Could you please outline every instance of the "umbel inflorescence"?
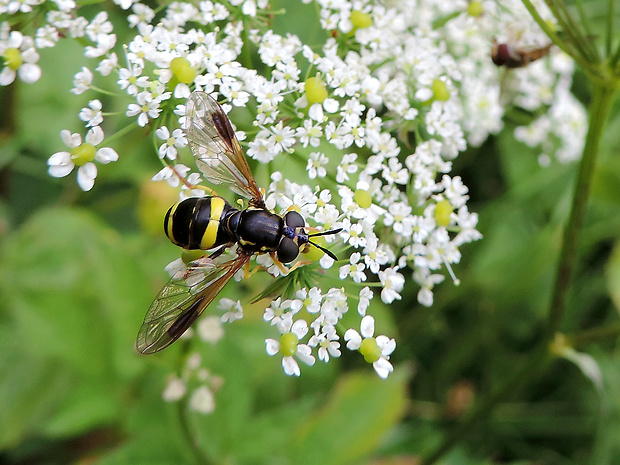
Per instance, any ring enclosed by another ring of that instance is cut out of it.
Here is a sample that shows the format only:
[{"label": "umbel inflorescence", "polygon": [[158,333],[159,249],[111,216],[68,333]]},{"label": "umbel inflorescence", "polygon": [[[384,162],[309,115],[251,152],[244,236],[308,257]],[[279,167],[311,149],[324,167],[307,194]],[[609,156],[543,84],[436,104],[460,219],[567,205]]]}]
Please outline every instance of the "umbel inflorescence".
[{"label": "umbel inflorescence", "polygon": [[[180,187],[181,197],[205,194],[191,187],[203,181],[197,168],[179,163],[178,154],[189,142],[182,130],[186,100],[194,89],[213,95],[227,110],[244,106],[253,117],[252,124],[236,129],[247,156],[273,170],[265,194],[266,207],[279,212],[291,209],[299,210],[310,226],[343,230],[337,237],[327,237],[328,245],[338,244],[339,264],[327,255],[316,258],[322,268],[353,285],[323,288],[321,281],[275,301],[265,310],[264,319],[277,329],[266,338],[267,354],[281,357],[285,373],[300,375],[298,360],[308,365],[338,357],[343,347],[359,351],[383,378],[393,370],[389,360],[396,344],[393,338],[374,335],[373,297],[389,304],[399,299],[406,283],[414,280],[420,305],[431,306],[434,287],[452,273],[451,266],[460,261],[462,245],[480,239],[476,214],[468,211],[468,190],[459,176],[451,176],[452,161],[470,145],[480,145],[488,136],[501,130],[505,106],[511,103],[540,114],[534,123],[517,129],[517,138],[540,149],[540,162],[575,160],[581,151],[585,128],[585,111],[568,93],[573,70],[571,61],[558,51],[518,71],[518,80],[493,64],[489,54],[493,42],[517,42],[529,46],[545,46],[547,41],[519,2],[440,1],[436,0],[285,2],[288,9],[314,2],[317,27],[325,31],[323,44],[305,44],[293,31],[277,35],[270,26],[287,12],[273,9],[267,0],[238,0],[173,2],[157,11],[139,1],[117,0],[112,18],[105,2],[95,15],[85,15],[73,0],[0,0],[0,56],[4,57],[0,83],[6,86],[18,78],[29,84],[47,76],[38,66],[39,53],[73,40],[81,45],[91,64],[75,71],[74,83],[58,83],[74,94],[92,94],[91,102],[80,113],[84,135],[63,128],[60,136],[67,148],[51,155],[48,161],[50,175],[64,178],[76,168],[78,185],[85,191],[94,187],[98,163],[113,163],[120,155],[108,146],[102,127],[105,113],[98,96],[98,81],[116,82],[118,96],[132,99],[116,127],[132,127],[156,134],[162,168],[152,179]],[[293,180],[278,170],[278,162],[288,157],[302,159],[307,171]],[[241,303],[224,299],[218,304],[225,312],[216,322],[231,321],[243,316]],[[197,330],[207,340],[220,331],[212,318],[204,317]],[[276,277],[282,272],[266,254],[255,260]],[[359,327],[342,328],[343,314],[358,311]],[[174,398],[177,391],[170,387],[167,398]],[[117,37],[130,37],[124,44]]]}]

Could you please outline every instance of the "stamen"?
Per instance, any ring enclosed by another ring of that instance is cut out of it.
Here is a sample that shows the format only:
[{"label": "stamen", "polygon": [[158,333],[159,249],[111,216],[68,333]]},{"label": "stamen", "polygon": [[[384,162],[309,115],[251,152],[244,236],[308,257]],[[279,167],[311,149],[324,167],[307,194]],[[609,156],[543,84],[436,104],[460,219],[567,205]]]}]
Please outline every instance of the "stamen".
[{"label": "stamen", "polygon": [[441,256],[442,260],[448,271],[452,279],[455,286],[459,286],[460,284],[460,280],[457,278],[456,277],[450,265],[447,261],[444,256]]}]

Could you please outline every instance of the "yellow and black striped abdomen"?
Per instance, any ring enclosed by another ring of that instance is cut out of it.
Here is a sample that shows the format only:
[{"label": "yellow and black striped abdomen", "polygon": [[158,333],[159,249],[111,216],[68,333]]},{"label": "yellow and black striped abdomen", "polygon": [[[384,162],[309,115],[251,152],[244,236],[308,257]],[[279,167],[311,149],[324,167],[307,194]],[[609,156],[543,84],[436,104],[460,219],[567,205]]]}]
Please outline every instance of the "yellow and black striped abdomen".
[{"label": "yellow and black striped abdomen", "polygon": [[185,199],[171,207],[167,213],[164,222],[165,233],[173,243],[186,249],[199,249],[206,250],[236,241],[224,225],[223,220],[236,211],[226,200],[220,197],[214,196],[212,197],[198,197]]}]

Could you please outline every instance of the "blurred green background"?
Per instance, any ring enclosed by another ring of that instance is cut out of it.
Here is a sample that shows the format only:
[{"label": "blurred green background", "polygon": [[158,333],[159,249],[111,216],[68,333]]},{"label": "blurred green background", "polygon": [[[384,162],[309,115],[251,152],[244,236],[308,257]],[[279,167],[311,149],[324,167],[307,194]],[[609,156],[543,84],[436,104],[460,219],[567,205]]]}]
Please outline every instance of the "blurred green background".
[{"label": "blurred green background", "polygon": [[[461,175],[470,192],[469,210],[478,212],[483,240],[463,248],[463,261],[454,268],[462,284],[456,288],[450,281],[437,286],[433,308],[420,307],[416,299],[418,288],[408,277],[402,300],[383,308],[377,297],[372,304],[379,331],[396,337],[398,345],[392,359],[396,372],[385,382],[357,354],[344,351],[341,359],[303,370],[301,379],[284,376],[278,358],[264,354],[263,304],[245,307],[246,318],[226,327],[226,336],[215,345],[201,344],[202,364],[225,381],[216,394],[216,412],[206,415],[188,411],[187,402],[165,403],[161,396],[168,375],[182,371],[185,361],[182,344],[150,358],[136,355],[135,336],[150,303],[167,278],[162,268],[180,254],[161,232],[161,220],[177,193],[148,180],[160,168],[150,138],[135,130],[114,147],[121,157],[117,163],[100,167],[94,190],[81,192],[72,176],[56,180],[47,175],[47,157],[62,148],[60,129],[80,130],[77,114],[93,95],[66,97],[75,73],[85,61],[78,46],[41,50],[42,79],[32,86],[19,84],[0,89],[0,287],[0,464],[106,463],[119,464],[217,463],[222,464],[414,464],[450,440],[456,445],[441,459],[448,464],[524,463],[587,464],[620,463],[620,362],[618,354],[620,287],[620,119],[617,105],[605,135],[562,331],[575,338],[577,350],[593,357],[604,376],[599,387],[577,364],[558,359],[505,392],[484,418],[461,436],[454,429],[475,402],[486,400],[511,373],[531,363],[531,353],[544,328],[564,221],[569,211],[576,165],[539,167],[536,151],[513,140],[514,121],[507,117],[505,130],[479,148],[471,148],[456,160],[452,175]],[[249,299],[261,291],[265,281],[257,278],[228,286],[221,296]],[[311,44],[315,33],[302,8],[288,20],[306,25],[296,33]],[[585,105],[590,98],[585,79],[577,73],[573,91]],[[128,103],[102,98],[104,109]]]}]

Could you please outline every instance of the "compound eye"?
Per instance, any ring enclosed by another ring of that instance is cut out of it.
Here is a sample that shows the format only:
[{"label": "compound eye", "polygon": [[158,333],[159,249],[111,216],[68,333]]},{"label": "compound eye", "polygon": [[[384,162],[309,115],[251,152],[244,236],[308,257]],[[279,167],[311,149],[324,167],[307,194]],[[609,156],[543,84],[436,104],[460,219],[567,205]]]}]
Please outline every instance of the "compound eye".
[{"label": "compound eye", "polygon": [[303,217],[299,213],[295,211],[289,211],[284,217],[285,225],[294,229],[302,227],[305,227],[305,221]]},{"label": "compound eye", "polygon": [[283,237],[278,247],[277,252],[277,256],[279,261],[285,264],[291,262],[298,256],[299,252],[299,247],[291,238]]}]

